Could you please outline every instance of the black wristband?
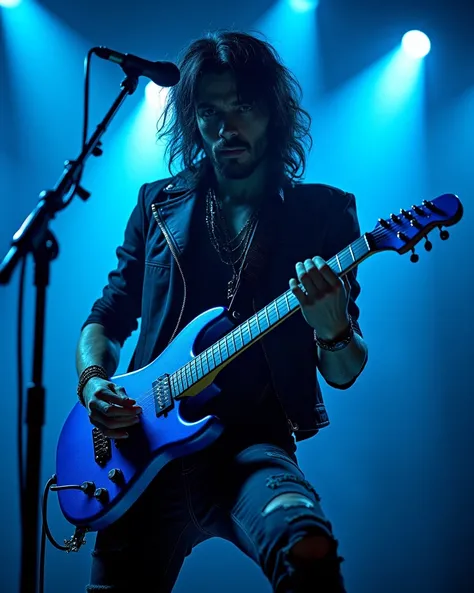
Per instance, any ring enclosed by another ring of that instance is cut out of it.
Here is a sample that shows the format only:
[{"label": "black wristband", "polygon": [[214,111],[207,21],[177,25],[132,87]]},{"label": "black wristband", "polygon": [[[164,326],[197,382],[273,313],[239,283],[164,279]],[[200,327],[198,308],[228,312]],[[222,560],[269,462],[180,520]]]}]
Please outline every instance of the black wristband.
[{"label": "black wristband", "polygon": [[350,342],[352,341],[354,333],[354,328],[352,318],[353,317],[349,316],[349,326],[346,332],[340,336],[335,340],[324,340],[318,337],[315,329],[314,332],[314,338],[317,346],[324,350],[332,352],[341,350],[347,347]]}]

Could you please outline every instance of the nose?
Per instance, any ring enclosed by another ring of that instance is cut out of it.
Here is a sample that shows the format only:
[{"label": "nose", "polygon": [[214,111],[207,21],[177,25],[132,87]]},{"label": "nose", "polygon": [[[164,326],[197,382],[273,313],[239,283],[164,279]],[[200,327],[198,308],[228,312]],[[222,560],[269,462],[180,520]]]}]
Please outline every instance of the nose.
[{"label": "nose", "polygon": [[228,141],[239,135],[238,134],[238,130],[232,117],[226,116],[222,120],[219,131],[219,136],[223,139]]}]

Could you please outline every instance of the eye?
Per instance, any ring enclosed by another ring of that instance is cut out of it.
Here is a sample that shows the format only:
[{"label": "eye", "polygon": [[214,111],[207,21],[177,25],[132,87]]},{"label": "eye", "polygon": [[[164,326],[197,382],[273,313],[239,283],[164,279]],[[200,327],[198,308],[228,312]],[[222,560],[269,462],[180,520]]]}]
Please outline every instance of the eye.
[{"label": "eye", "polygon": [[206,108],[200,112],[200,116],[205,119],[211,117],[216,113],[215,109],[211,108]]},{"label": "eye", "polygon": [[251,104],[241,104],[243,105],[239,105],[238,110],[239,108],[239,112],[244,113],[246,113],[252,110],[253,109],[253,105]]}]

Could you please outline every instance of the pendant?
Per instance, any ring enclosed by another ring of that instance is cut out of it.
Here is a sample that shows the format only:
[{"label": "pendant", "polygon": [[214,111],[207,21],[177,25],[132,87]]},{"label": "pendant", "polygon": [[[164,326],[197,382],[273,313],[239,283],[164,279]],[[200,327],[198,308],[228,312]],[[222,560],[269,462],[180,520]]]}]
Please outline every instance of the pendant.
[{"label": "pendant", "polygon": [[232,299],[234,291],[235,285],[235,277],[233,277],[227,284],[227,299],[230,300]]}]

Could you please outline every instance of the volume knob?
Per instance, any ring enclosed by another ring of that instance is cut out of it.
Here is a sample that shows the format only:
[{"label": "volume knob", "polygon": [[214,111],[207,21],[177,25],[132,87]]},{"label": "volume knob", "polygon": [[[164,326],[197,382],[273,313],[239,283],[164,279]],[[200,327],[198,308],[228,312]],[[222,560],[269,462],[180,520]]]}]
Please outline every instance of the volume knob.
[{"label": "volume knob", "polygon": [[90,481],[86,481],[81,484],[81,489],[85,494],[90,496],[93,495],[96,489],[94,482]]},{"label": "volume knob", "polygon": [[97,488],[94,493],[94,497],[100,502],[102,503],[106,503],[107,502],[109,498],[109,494],[107,489],[105,488]]},{"label": "volume knob", "polygon": [[108,477],[113,483],[118,484],[122,484],[125,480],[122,470],[121,470],[117,468],[113,468],[115,469],[111,469],[108,473]]}]

